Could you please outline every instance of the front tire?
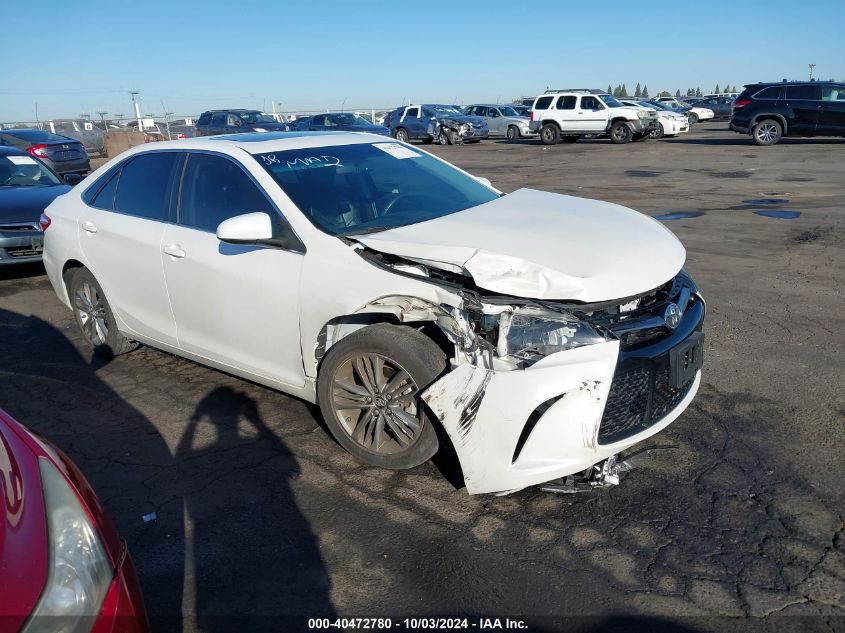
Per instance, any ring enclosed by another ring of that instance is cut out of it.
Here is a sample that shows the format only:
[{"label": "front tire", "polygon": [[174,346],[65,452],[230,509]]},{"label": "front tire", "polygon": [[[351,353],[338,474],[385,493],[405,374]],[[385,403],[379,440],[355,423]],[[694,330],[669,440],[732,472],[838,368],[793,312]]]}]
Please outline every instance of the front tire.
[{"label": "front tire", "polygon": [[561,133],[560,129],[556,124],[548,123],[541,126],[540,135],[541,141],[546,145],[552,145],[556,144],[560,141]]},{"label": "front tire", "polygon": [[629,126],[623,122],[617,122],[610,127],[609,135],[612,142],[616,144],[624,144],[630,142],[632,139],[633,134]]},{"label": "front tire", "polygon": [[406,129],[398,126],[394,132],[393,136],[397,141],[406,143],[409,141],[409,137],[408,133]]},{"label": "front tire", "polygon": [[128,352],[138,347],[138,343],[129,339],[119,332],[116,326],[116,320],[99,283],[87,268],[79,268],[70,276],[69,293],[75,319],[83,335],[91,346],[95,355],[100,357],[109,358]]},{"label": "front tire", "polygon": [[696,124],[699,120],[699,118],[697,114],[693,112],[690,112],[688,116],[688,121],[690,125],[692,125]]},{"label": "front tire", "polygon": [[510,125],[507,130],[506,136],[509,141],[513,141],[519,139],[520,135],[519,130],[516,125]]},{"label": "front tire", "polygon": [[329,429],[339,444],[360,461],[370,465],[390,469],[408,469],[428,461],[438,450],[438,440],[433,417],[420,397],[421,393],[442,374],[446,367],[446,355],[431,339],[410,327],[385,324],[377,324],[359,329],[331,347],[320,368],[317,387],[318,402]]},{"label": "front tire", "polygon": [[751,133],[752,137],[757,145],[766,146],[774,145],[781,139],[783,131],[780,123],[773,119],[763,119],[755,124],[752,128]]},{"label": "front tire", "polygon": [[663,138],[665,134],[665,130],[662,123],[658,123],[657,128],[652,131],[649,135],[649,139],[658,139]]}]

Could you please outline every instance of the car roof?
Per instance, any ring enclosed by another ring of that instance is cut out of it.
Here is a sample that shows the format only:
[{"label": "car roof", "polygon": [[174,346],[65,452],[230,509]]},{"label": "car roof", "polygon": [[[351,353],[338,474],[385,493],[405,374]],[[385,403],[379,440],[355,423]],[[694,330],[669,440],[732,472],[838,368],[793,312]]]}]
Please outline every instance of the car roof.
[{"label": "car roof", "polygon": [[325,132],[298,131],[294,132],[279,132],[245,133],[211,136],[158,142],[136,146],[129,152],[138,153],[162,149],[171,150],[195,150],[218,151],[236,155],[240,149],[250,154],[258,154],[270,152],[378,142],[383,143],[396,141],[386,141],[384,136],[369,133],[351,132]]},{"label": "car roof", "polygon": [[770,86],[795,85],[832,85],[845,86],[845,82],[843,82],[832,80],[814,80],[810,81],[806,80],[791,80],[785,81],[769,82],[761,82],[744,84],[745,88],[763,87]]}]

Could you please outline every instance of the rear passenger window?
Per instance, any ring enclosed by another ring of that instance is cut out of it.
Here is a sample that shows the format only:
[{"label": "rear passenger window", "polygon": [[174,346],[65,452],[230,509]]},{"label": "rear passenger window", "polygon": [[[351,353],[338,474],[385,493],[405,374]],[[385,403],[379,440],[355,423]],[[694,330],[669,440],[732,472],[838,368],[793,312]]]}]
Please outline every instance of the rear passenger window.
[{"label": "rear passenger window", "polygon": [[264,194],[239,166],[225,158],[204,154],[190,154],[183,176],[181,194],[179,205],[179,224],[205,231],[215,233],[219,224],[225,220],[242,214],[254,212],[265,212],[274,217],[277,213]]},{"label": "rear passenger window", "polygon": [[774,87],[769,87],[755,94],[754,97],[756,99],[770,99],[775,100],[780,98],[780,94],[781,86],[772,86]]},{"label": "rear passenger window", "polygon": [[167,219],[170,196],[174,177],[175,167],[180,154],[173,152],[140,154],[123,167],[117,185],[117,190],[114,199],[114,210],[143,218],[160,221]]},{"label": "rear passenger window", "polygon": [[796,86],[787,86],[786,91],[786,100],[820,100],[821,95],[819,86],[801,85]]},{"label": "rear passenger window", "polygon": [[560,110],[572,110],[576,107],[577,97],[572,95],[565,96],[561,96],[557,102],[556,108]]},{"label": "rear passenger window", "polygon": [[108,210],[114,210],[114,196],[118,183],[120,170],[116,170],[111,176],[105,185],[96,195],[91,202],[91,205],[98,208]]},{"label": "rear passenger window", "polygon": [[534,105],[534,109],[539,110],[545,110],[549,108],[553,100],[553,96],[542,96],[544,97],[539,97],[536,101]]}]

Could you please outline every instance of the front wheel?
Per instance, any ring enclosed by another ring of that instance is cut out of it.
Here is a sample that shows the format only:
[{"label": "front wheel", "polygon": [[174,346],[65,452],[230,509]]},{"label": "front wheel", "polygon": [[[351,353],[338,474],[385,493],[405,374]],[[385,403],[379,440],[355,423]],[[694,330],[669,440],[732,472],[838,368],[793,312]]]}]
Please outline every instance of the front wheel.
[{"label": "front wheel", "polygon": [[75,319],[83,335],[92,348],[96,356],[110,358],[131,351],[139,345],[126,337],[118,331],[114,315],[99,284],[91,272],[86,268],[79,268],[72,275],[69,286],[69,294]]},{"label": "front wheel", "polygon": [[651,139],[658,139],[662,138],[665,134],[665,130],[662,123],[658,123],[658,125],[655,129],[650,132],[649,137]]},{"label": "front wheel", "polygon": [[782,135],[782,127],[778,121],[771,119],[764,119],[753,126],[751,132],[752,137],[757,145],[766,146],[776,144],[780,139]]},{"label": "front wheel", "polygon": [[609,134],[611,141],[616,144],[622,144],[630,142],[632,139],[632,132],[629,126],[623,122],[617,122],[611,128]]},{"label": "front wheel", "polygon": [[331,347],[320,369],[317,388],[319,405],[331,433],[341,446],[362,462],[375,466],[391,469],[408,469],[425,462],[437,452],[438,440],[433,419],[420,395],[446,368],[446,355],[433,341],[418,331],[405,326],[377,324],[359,329]]},{"label": "front wheel", "polygon": [[408,133],[406,129],[399,127],[394,132],[393,137],[398,141],[407,143],[409,139]]},{"label": "front wheel", "polygon": [[506,136],[509,141],[513,141],[518,139],[520,135],[517,126],[510,125],[507,130]]},{"label": "front wheel", "polygon": [[699,118],[697,114],[693,112],[691,112],[688,116],[688,121],[690,125],[692,125],[696,124],[699,120]]},{"label": "front wheel", "polygon": [[560,140],[561,133],[560,132],[560,128],[556,125],[552,123],[548,123],[543,125],[540,131],[540,138],[544,145],[552,145],[557,144]]}]

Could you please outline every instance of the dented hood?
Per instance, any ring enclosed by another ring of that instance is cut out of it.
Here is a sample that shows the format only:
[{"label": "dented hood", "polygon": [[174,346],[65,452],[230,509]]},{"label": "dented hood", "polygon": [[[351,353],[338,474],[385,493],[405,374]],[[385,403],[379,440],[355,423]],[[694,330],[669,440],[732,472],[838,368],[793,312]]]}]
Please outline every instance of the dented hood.
[{"label": "dented hood", "polygon": [[671,279],[684,266],[685,249],[678,239],[659,222],[630,209],[611,203],[527,189],[521,190],[464,211],[424,222],[352,238],[377,251],[420,260],[431,266],[461,267],[472,276],[477,286],[493,292],[529,298],[593,302],[620,299],[649,291]]}]

